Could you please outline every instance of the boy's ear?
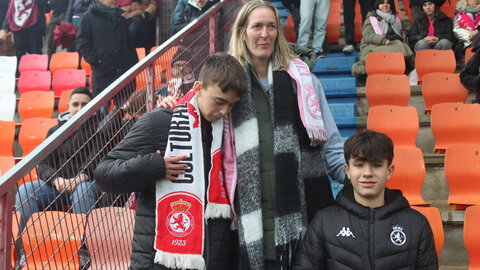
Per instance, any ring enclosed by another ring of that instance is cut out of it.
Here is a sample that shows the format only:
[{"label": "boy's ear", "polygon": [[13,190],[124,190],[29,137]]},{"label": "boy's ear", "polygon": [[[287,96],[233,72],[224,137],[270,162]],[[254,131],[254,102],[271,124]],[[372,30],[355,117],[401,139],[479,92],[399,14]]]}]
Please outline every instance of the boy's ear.
[{"label": "boy's ear", "polygon": [[344,164],[344,169],[346,174],[349,180],[350,178],[349,167],[347,163]]},{"label": "boy's ear", "polygon": [[394,164],[391,164],[388,169],[387,180],[389,180],[393,174],[394,172]]},{"label": "boy's ear", "polygon": [[197,95],[198,94],[199,94],[201,89],[203,88],[203,83],[200,81],[195,81],[195,84],[194,82],[193,88]]}]

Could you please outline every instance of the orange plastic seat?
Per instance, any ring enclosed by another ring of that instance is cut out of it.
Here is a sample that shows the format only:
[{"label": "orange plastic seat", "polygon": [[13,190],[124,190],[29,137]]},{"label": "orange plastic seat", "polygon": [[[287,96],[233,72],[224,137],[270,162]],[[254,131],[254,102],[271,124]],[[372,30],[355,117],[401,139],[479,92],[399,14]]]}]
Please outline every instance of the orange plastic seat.
[{"label": "orange plastic seat", "polygon": [[[15,242],[16,241],[19,235],[19,221],[21,217],[21,213],[16,211],[15,211],[12,216],[12,238]],[[12,243],[11,248],[12,246],[11,253],[11,261],[12,269],[15,269],[15,246],[13,240]],[[1,176],[1,172],[0,174]]]},{"label": "orange plastic seat", "polygon": [[0,176],[4,175],[5,173],[15,165],[15,158],[12,156],[0,156]]},{"label": "orange plastic seat", "polygon": [[[294,24],[293,19],[291,15],[288,15],[286,20],[286,24],[284,28],[283,27],[283,31],[287,40],[288,41],[294,43],[296,42],[296,34],[294,30]],[[332,13],[330,13],[330,16],[332,16]]]},{"label": "orange plastic seat", "polygon": [[356,17],[360,18],[359,21],[355,21],[354,24],[354,41],[358,43],[360,43],[362,38],[362,35],[363,23],[361,20],[361,13],[356,13]]},{"label": "orange plastic seat", "polygon": [[26,231],[22,234],[22,241],[26,256],[26,266],[22,269],[69,269],[73,270],[80,269],[80,263],[78,251],[82,244],[82,238],[84,234],[86,218],[86,214],[75,214],[58,211],[44,211],[46,212],[33,213],[31,217],[27,222],[25,228]]},{"label": "orange plastic seat", "polygon": [[42,142],[43,142],[46,137],[47,133],[50,128],[54,126],[58,123],[57,119],[45,118],[30,118],[23,121],[22,126],[19,133],[19,142],[22,148],[23,152],[23,156],[25,156],[29,153],[35,148]]},{"label": "orange plastic seat", "polygon": [[[367,55],[366,62],[366,71],[367,75],[380,74],[393,74],[400,75],[405,73],[405,62],[403,54],[400,52],[372,52]],[[388,65],[384,64],[388,62]]]},{"label": "orange plastic seat", "polygon": [[470,58],[476,53],[472,52],[472,47],[468,48],[467,47],[465,54],[465,64],[467,64],[470,59]]},{"label": "orange plastic seat", "polygon": [[422,94],[425,101],[426,108],[425,111],[426,114],[431,114],[431,107],[435,104],[443,103],[448,102],[452,102],[465,103],[468,95],[468,90],[464,88],[460,81],[459,73],[429,73],[424,75],[423,79],[422,90]]},{"label": "orange plastic seat", "polygon": [[465,209],[467,206],[472,205],[480,204],[480,145],[466,144],[453,145],[448,147],[445,154],[445,177],[449,185],[449,195],[448,202],[451,209]]},{"label": "orange plastic seat", "polygon": [[[341,17],[340,13],[337,13],[333,12],[335,13],[330,13],[327,23],[326,30],[326,35],[328,39],[328,43],[331,44],[337,44],[339,40],[340,34]],[[333,5],[331,5],[331,9]]]},{"label": "orange plastic seat", "polygon": [[44,54],[26,54],[21,57],[18,68],[18,70],[21,74],[25,71],[47,71],[48,65],[48,55]]},{"label": "orange plastic seat", "polygon": [[478,117],[480,114],[480,104],[441,103],[432,106],[431,121],[431,129],[435,139],[435,145],[434,149],[435,153],[444,153],[448,146],[459,144],[480,144],[480,118]]},{"label": "orange plastic seat", "polygon": [[50,71],[25,71],[20,74],[17,87],[20,93],[21,94],[28,91],[49,91],[51,86],[51,75]]},{"label": "orange plastic seat", "polygon": [[79,56],[78,52],[60,52],[52,54],[50,61],[49,68],[52,73],[53,76],[57,70],[64,69],[78,69],[79,65]]},{"label": "orange plastic seat", "polygon": [[429,223],[433,233],[435,243],[435,247],[437,254],[437,256],[440,256],[441,251],[443,247],[444,241],[444,232],[443,225],[440,212],[438,208],[432,207],[420,207],[412,206],[411,208],[415,209],[426,217]]},{"label": "orange plastic seat", "polygon": [[384,133],[391,138],[396,148],[397,147],[416,147],[416,138],[419,131],[419,121],[417,111],[415,107],[411,106],[406,107],[402,106],[384,105],[379,105],[381,106],[370,107],[367,119],[367,128],[373,130]]},{"label": "orange plastic seat", "polygon": [[367,77],[366,84],[366,97],[370,107],[381,105],[386,105],[407,106],[410,96],[410,86],[407,75],[401,74],[403,75],[381,74],[374,74]]},{"label": "orange plastic seat", "polygon": [[13,156],[13,149],[15,133],[15,122],[13,121],[1,121],[0,119],[0,156]]},{"label": "orange plastic seat", "polygon": [[136,52],[139,60],[140,62],[144,57],[145,59],[146,53],[145,48],[143,47],[139,48],[136,48]]},{"label": "orange plastic seat", "polygon": [[421,149],[414,147],[395,147],[394,152],[394,158],[392,163],[394,164],[395,168],[394,172],[391,178],[387,181],[386,186],[391,189],[400,189],[411,205],[426,206],[430,205],[432,203],[425,202],[422,196],[421,191],[425,176],[425,163]]},{"label": "orange plastic seat", "polygon": [[465,246],[469,256],[469,269],[471,270],[480,269],[480,232],[478,229],[478,225],[480,222],[480,205],[476,205],[467,208],[465,213],[463,233]]},{"label": "orange plastic seat", "polygon": [[85,231],[85,243],[91,255],[91,270],[110,269],[128,269],[129,264],[132,251],[133,230],[135,221],[135,211],[121,207],[105,207],[92,210],[88,217],[88,221]]},{"label": "orange plastic seat", "polygon": [[91,66],[82,56],[81,61],[81,69],[85,70],[87,76],[90,76],[92,71],[91,68]]},{"label": "orange plastic seat", "polygon": [[31,92],[26,92],[21,95],[20,100],[18,104],[17,110],[22,120],[29,118],[37,117],[52,118],[54,107],[54,93],[51,91],[46,92],[44,91],[29,91]]},{"label": "orange plastic seat", "polygon": [[68,90],[74,89],[78,87],[86,87],[86,71],[82,69],[59,69],[53,76],[52,83],[52,87],[54,91],[56,96],[60,96],[63,91]]},{"label": "orange plastic seat", "polygon": [[448,5],[443,5],[440,7],[440,11],[444,12],[450,19],[454,19],[453,18],[455,15],[455,8],[457,7]]},{"label": "orange plastic seat", "polygon": [[423,75],[429,73],[437,72],[454,73],[456,66],[456,62],[453,50],[424,49],[417,52],[416,54],[415,63],[416,71],[418,75],[419,81],[423,81]]},{"label": "orange plastic seat", "polygon": [[71,90],[66,90],[61,93],[60,96],[58,103],[58,107],[57,109],[59,114],[68,110],[68,106],[70,95],[73,90],[73,89]]}]

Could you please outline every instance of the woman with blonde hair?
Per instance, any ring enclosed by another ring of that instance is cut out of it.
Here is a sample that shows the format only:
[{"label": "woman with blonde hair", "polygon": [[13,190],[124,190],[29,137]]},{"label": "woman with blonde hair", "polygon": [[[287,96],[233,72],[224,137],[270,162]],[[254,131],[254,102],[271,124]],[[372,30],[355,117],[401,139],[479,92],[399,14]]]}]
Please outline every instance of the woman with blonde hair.
[{"label": "woman with blonde hair", "polygon": [[229,52],[243,64],[247,75],[248,90],[232,110],[237,182],[234,199],[239,237],[239,256],[241,269],[290,269],[298,246],[306,230],[308,219],[312,217],[316,210],[332,203],[333,199],[327,174],[342,182],[345,177],[344,170],[343,143],[330,111],[320,82],[310,71],[307,65],[293,55],[284,37],[276,8],[269,1],[255,0],[246,3],[240,11],[234,24]]},{"label": "woman with blonde hair", "polygon": [[469,47],[472,43],[473,38],[479,33],[478,26],[480,22],[480,7],[477,0],[458,0],[456,7],[456,14],[453,20],[453,32],[454,36],[459,42],[463,43],[463,49]]}]

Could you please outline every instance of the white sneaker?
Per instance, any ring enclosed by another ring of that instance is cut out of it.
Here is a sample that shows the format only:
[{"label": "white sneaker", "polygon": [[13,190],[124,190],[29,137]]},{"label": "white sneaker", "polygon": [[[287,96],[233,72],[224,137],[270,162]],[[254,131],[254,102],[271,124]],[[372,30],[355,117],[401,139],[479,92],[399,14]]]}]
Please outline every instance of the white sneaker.
[{"label": "white sneaker", "polygon": [[343,49],[342,52],[348,54],[350,54],[354,52],[355,51],[355,47],[354,46],[349,44],[350,45],[346,45]]}]

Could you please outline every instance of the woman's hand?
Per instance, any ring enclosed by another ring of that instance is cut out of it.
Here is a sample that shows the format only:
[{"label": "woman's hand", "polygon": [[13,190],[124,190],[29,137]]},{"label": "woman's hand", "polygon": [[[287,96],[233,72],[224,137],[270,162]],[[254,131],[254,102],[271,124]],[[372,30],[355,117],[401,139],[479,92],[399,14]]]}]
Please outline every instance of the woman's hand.
[{"label": "woman's hand", "polygon": [[438,42],[439,38],[435,36],[427,36],[423,39],[426,40],[430,45],[434,45]]},{"label": "woman's hand", "polygon": [[387,39],[385,42],[385,44],[386,46],[390,45],[391,41]]}]

